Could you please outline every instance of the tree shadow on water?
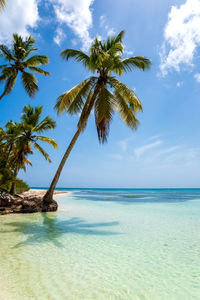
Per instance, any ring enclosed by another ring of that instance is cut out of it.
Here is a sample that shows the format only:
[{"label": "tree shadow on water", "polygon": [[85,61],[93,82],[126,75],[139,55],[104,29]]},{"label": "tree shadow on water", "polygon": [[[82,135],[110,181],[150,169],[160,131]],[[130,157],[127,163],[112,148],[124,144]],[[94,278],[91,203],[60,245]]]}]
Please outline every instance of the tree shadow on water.
[{"label": "tree shadow on water", "polygon": [[5,225],[13,227],[13,229],[9,231],[4,231],[0,233],[17,232],[24,234],[26,237],[25,241],[20,242],[12,248],[18,248],[27,245],[31,245],[49,242],[53,243],[56,247],[65,247],[58,239],[63,235],[69,233],[85,235],[116,235],[120,233],[106,230],[102,230],[101,228],[111,227],[114,226],[119,225],[119,222],[88,223],[84,221],[84,220],[80,218],[74,217],[68,220],[60,220],[55,216],[49,217],[47,213],[41,213],[42,223],[43,224],[29,221],[25,222],[10,222]]}]

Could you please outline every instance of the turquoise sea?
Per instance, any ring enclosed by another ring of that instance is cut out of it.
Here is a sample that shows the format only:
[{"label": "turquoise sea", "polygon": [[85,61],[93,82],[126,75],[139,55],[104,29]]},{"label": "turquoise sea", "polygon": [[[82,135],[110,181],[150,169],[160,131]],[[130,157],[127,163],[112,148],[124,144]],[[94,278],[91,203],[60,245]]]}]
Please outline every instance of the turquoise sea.
[{"label": "turquoise sea", "polygon": [[68,189],[71,193],[54,196],[60,207],[60,211],[54,213],[0,216],[0,300],[27,300],[31,299],[40,300],[112,300],[116,299],[125,300],[200,300],[200,189]]}]

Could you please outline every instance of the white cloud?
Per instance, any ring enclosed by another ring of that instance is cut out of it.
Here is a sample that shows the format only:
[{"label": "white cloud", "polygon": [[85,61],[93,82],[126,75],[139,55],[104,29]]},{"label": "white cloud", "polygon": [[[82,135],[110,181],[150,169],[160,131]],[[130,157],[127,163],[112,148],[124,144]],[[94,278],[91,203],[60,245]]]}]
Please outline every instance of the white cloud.
[{"label": "white cloud", "polygon": [[106,24],[106,16],[105,15],[101,15],[99,19],[100,21],[100,27],[104,27]]},{"label": "white cloud", "polygon": [[17,33],[23,36],[24,37],[30,34],[29,31],[32,28],[36,27],[39,20],[39,16],[37,2],[36,0],[9,0],[5,9],[2,13],[1,11],[0,20],[0,43],[8,43],[11,41],[13,33]]},{"label": "white cloud", "polygon": [[192,66],[196,50],[199,45],[200,47],[200,0],[186,0],[186,2],[180,6],[172,6],[168,16],[168,21],[165,28],[164,35],[164,41],[162,45],[160,53],[161,61],[160,68],[162,76],[166,76],[169,71],[173,70],[180,71],[180,66],[183,65],[188,66]]},{"label": "white cloud", "polygon": [[126,151],[128,146],[128,143],[135,138],[131,137],[129,137],[120,141],[118,142],[120,143],[118,143],[122,151]]},{"label": "white cloud", "polygon": [[176,85],[177,87],[181,87],[183,84],[183,82],[182,81],[178,81]]},{"label": "white cloud", "polygon": [[157,140],[159,141],[155,141],[154,143],[147,144],[143,146],[136,148],[134,151],[136,157],[138,160],[145,151],[146,153],[146,151],[159,146],[163,143],[161,140]]},{"label": "white cloud", "polygon": [[196,73],[194,76],[195,80],[199,83],[200,83],[200,73]]},{"label": "white cloud", "polygon": [[65,39],[66,35],[62,29],[61,28],[57,28],[56,31],[54,38],[54,42],[59,46],[60,46],[61,42]]},{"label": "white cloud", "polygon": [[94,0],[50,0],[53,4],[57,20],[60,24],[64,24],[70,27],[72,30],[78,37],[81,41],[83,46],[82,45],[83,50],[87,50],[92,40],[89,33],[89,30],[92,26],[92,14],[90,8]]},{"label": "white cloud", "polygon": [[116,32],[115,32],[114,28],[109,26],[107,19],[105,15],[101,15],[99,19],[100,24],[99,24],[101,28],[105,29],[105,30],[107,34],[107,36],[111,36],[115,35]]}]

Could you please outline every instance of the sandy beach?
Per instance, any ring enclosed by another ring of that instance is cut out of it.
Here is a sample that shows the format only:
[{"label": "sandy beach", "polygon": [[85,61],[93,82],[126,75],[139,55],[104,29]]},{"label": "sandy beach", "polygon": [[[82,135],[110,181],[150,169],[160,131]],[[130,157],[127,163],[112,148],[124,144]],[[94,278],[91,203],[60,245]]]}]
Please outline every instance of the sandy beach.
[{"label": "sandy beach", "polygon": [[[47,190],[48,189],[31,189],[28,191],[24,192],[20,194],[21,197],[34,196],[39,196],[43,197],[45,194]],[[68,194],[70,192],[66,191],[60,190],[55,190],[54,193],[54,195]]]}]

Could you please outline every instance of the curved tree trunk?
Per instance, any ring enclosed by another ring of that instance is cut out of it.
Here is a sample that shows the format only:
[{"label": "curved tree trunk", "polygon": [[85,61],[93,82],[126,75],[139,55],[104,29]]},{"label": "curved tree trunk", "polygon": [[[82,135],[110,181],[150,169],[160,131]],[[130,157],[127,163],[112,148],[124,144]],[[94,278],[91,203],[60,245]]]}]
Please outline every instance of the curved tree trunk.
[{"label": "curved tree trunk", "polygon": [[43,199],[43,203],[44,205],[52,202],[53,197],[53,193],[57,184],[58,181],[63,168],[67,159],[81,132],[81,131],[82,130],[78,129],[75,134],[70,143],[61,161],[56,173],[50,186],[48,191],[46,193]]},{"label": "curved tree trunk", "polygon": [[[43,206],[45,210],[52,201],[53,201],[53,194],[58,181],[63,168],[68,157],[80,134],[82,130],[81,128],[78,128],[69,145],[61,161],[56,173],[50,186],[43,198]],[[83,129],[86,124],[89,117],[95,101],[97,95],[100,88],[100,84],[99,86],[98,84],[94,92],[86,113],[84,122],[83,123]]]}]

